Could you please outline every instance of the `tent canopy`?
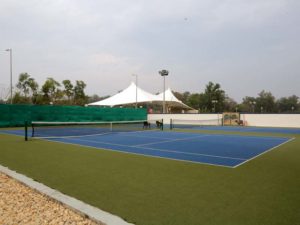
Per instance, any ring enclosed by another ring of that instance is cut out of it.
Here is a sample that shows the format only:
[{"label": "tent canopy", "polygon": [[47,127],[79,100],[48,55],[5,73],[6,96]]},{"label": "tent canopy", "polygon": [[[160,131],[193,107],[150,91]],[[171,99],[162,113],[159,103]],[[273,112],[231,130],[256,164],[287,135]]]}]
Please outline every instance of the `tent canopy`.
[{"label": "tent canopy", "polygon": [[[165,92],[165,100],[167,105],[171,107],[174,107],[186,109],[194,109],[190,107],[185,104],[181,101],[176,98],[172,92],[170,88],[168,88]],[[163,93],[160,93],[158,96],[161,102],[162,100],[163,102]]]},{"label": "tent canopy", "polygon": [[118,105],[135,104],[137,99],[138,104],[139,103],[150,102],[159,100],[157,95],[154,95],[143,90],[136,86],[137,85],[133,82],[132,82],[129,87],[128,87],[124,90],[106,99],[96,102],[88,104],[88,105],[105,106],[110,106],[112,107]]},{"label": "tent canopy", "polygon": [[[162,104],[163,102],[163,93],[156,95],[150,93],[145,91],[138,87],[136,85],[133,81],[129,87],[128,87],[122,91],[106,99],[96,102],[88,104],[90,106],[110,106],[110,107],[122,105],[126,105],[138,103],[147,103]],[[193,109],[183,103],[174,96],[170,88],[168,88],[165,92],[165,101],[168,107],[173,107],[185,109],[189,109],[187,110]]]}]

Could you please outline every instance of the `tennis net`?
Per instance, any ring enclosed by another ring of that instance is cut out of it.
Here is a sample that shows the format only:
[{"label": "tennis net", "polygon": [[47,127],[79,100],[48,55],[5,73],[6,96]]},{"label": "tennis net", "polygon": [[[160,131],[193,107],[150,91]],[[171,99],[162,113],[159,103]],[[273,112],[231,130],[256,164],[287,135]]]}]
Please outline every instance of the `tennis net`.
[{"label": "tennis net", "polygon": [[86,136],[92,136],[108,134],[114,132],[135,132],[149,130],[163,130],[163,121],[147,121],[142,120],[140,121],[111,121],[89,122],[60,122],[32,121],[30,126],[25,126],[25,140],[27,140],[29,136],[33,138],[62,138]]},{"label": "tennis net", "polygon": [[199,120],[189,120],[175,119],[171,119],[170,122],[170,129],[195,129],[207,126],[222,126],[223,124],[221,117],[220,119]]}]

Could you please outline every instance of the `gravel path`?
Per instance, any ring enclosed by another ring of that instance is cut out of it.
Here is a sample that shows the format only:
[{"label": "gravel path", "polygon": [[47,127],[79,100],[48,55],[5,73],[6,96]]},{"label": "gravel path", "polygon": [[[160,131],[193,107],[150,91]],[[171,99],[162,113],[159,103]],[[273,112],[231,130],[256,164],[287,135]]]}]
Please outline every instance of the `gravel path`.
[{"label": "gravel path", "polygon": [[30,225],[74,225],[99,225],[99,223],[96,223],[80,215],[65,207],[61,204],[35,191],[13,179],[2,173],[0,173],[0,224],[3,225],[27,224]]}]

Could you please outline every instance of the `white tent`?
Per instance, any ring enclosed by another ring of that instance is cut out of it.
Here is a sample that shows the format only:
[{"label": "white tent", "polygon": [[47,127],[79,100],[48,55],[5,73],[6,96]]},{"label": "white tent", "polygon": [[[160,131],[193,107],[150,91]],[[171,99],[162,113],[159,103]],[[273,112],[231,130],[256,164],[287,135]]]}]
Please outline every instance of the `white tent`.
[{"label": "white tent", "polygon": [[[136,103],[144,103],[156,105],[162,105],[163,103],[163,93],[156,95],[147,92],[136,86],[137,85],[133,82],[132,82],[129,87],[115,95],[112,96],[106,99],[96,102],[88,104],[90,106],[111,106],[109,107],[128,105],[132,105]],[[170,88],[165,91],[165,100],[168,111],[174,111],[175,108],[177,112],[181,112],[183,110],[194,110],[194,109],[186,105],[175,97],[172,92]]]},{"label": "white tent", "polygon": [[[190,107],[185,104],[181,101],[176,98],[172,92],[170,88],[168,88],[165,92],[165,100],[167,107],[176,108],[180,108],[189,110],[193,110],[194,109]],[[163,102],[163,93],[160,93],[158,96],[160,101]]]},{"label": "white tent", "polygon": [[137,103],[151,102],[155,101],[159,101],[159,97],[156,95],[154,95],[143,90],[136,86],[137,85],[133,82],[132,82],[129,87],[119,93],[108,98],[100,101],[88,104],[88,105],[93,106],[111,106],[111,107],[119,105],[135,104],[137,99]]}]

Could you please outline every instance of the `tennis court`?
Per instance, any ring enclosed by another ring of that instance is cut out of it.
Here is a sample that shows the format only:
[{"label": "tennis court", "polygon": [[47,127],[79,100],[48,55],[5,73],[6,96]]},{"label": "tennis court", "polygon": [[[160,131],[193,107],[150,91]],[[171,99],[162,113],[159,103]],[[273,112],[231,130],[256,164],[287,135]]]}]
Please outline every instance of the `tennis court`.
[{"label": "tennis court", "polygon": [[298,128],[294,128],[272,127],[266,127],[244,126],[222,126],[222,119],[218,119],[214,120],[171,120],[170,127],[170,129],[177,129],[198,130],[218,131],[239,132],[246,132],[267,133],[290,134],[300,134],[300,129]]},{"label": "tennis court", "polygon": [[184,129],[203,130],[222,131],[242,132],[251,132],[268,133],[272,133],[291,134],[300,134],[300,129],[286,128],[266,127],[255,127],[235,126],[193,126],[181,125],[177,125],[176,129],[177,128],[180,129]]},{"label": "tennis court", "polygon": [[[92,129],[92,133],[98,128],[76,128],[72,127],[70,128],[51,128],[51,134],[57,132],[63,134],[68,133],[68,129],[78,132],[83,131],[84,135],[80,136],[73,135],[66,137],[48,137],[49,133],[44,137],[39,137],[51,141],[63,143],[90,147],[146,156],[163,158],[182,161],[229,167],[236,167],[291,140],[290,138],[280,137],[243,136],[237,135],[209,134],[179,132],[152,130],[132,131],[134,130],[107,132],[98,134],[86,135],[85,134],[90,133],[87,129]],[[24,135],[24,130],[7,130],[2,132],[11,134]]]}]

